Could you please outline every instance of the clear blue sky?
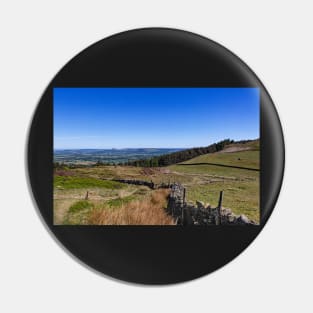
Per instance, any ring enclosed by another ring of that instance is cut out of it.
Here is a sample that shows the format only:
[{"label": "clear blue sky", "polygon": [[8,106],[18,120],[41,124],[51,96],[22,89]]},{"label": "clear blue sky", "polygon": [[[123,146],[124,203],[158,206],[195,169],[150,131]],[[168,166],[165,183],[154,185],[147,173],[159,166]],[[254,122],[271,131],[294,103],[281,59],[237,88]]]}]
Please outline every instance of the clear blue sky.
[{"label": "clear blue sky", "polygon": [[203,146],[228,138],[236,140],[259,138],[259,88],[54,88],[54,149],[104,148],[141,148],[145,147],[168,148],[179,148]]}]

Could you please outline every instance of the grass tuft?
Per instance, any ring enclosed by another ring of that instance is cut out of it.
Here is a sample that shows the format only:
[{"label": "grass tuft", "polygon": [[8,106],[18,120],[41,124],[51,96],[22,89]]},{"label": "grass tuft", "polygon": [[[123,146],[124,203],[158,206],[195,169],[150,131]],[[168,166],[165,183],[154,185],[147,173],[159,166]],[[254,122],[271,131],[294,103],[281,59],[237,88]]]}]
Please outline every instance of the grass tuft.
[{"label": "grass tuft", "polygon": [[82,210],[93,208],[95,206],[92,203],[86,200],[82,200],[80,201],[79,201],[70,206],[69,211],[71,213],[75,213]]},{"label": "grass tuft", "polygon": [[131,195],[132,196],[127,196],[122,198],[118,198],[110,200],[108,200],[106,204],[110,207],[114,207],[113,208],[122,206],[123,205],[130,202],[131,201],[135,199],[135,196]]},{"label": "grass tuft", "polygon": [[87,223],[91,225],[174,225],[174,222],[171,216],[167,215],[164,209],[166,207],[169,194],[169,190],[163,189],[155,191],[147,197],[141,200],[134,200],[127,203],[123,203],[119,209],[113,210],[108,207],[96,208],[90,211]]}]

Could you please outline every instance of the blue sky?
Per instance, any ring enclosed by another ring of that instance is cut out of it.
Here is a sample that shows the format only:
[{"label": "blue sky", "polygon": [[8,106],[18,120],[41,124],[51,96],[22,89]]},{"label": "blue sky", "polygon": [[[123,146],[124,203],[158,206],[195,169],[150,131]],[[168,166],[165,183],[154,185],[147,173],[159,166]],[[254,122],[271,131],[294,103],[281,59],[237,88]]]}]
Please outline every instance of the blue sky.
[{"label": "blue sky", "polygon": [[259,88],[253,88],[54,88],[54,149],[106,148],[141,148],[145,147],[166,148],[179,148],[203,146],[228,138],[236,140],[259,138]]}]

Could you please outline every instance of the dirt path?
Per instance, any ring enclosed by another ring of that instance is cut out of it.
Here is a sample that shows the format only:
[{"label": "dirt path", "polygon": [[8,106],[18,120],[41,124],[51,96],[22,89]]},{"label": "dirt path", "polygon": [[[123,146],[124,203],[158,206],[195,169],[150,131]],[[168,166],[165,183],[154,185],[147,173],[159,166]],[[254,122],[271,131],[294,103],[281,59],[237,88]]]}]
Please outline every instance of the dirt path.
[{"label": "dirt path", "polygon": [[54,225],[62,225],[66,214],[69,208],[72,204],[76,202],[76,199],[65,199],[61,200],[57,199],[54,199],[54,204],[53,202],[54,210]]},{"label": "dirt path", "polygon": [[[64,219],[71,205],[80,200],[84,200],[86,195],[87,189],[86,190],[82,190],[76,193],[70,194],[63,194],[57,193],[54,197],[54,224],[59,225],[63,224]],[[113,200],[130,196],[134,194],[138,190],[136,189],[132,190],[120,190],[117,195],[113,196],[103,196],[95,193],[97,191],[89,191],[88,199],[92,201],[106,201]]]}]

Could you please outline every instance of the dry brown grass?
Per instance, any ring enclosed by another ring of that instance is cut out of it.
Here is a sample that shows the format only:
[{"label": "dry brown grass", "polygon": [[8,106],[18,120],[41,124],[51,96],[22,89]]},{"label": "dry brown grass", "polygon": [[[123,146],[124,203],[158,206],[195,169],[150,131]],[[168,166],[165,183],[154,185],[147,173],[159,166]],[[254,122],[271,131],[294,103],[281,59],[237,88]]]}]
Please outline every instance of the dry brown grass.
[{"label": "dry brown grass", "polygon": [[169,194],[169,190],[163,189],[159,189],[150,194],[149,196],[141,200],[135,200],[123,205],[119,208],[112,209],[107,207],[93,209],[88,216],[88,224],[93,225],[173,225],[174,223],[172,217],[167,214],[164,209],[166,207]]}]

